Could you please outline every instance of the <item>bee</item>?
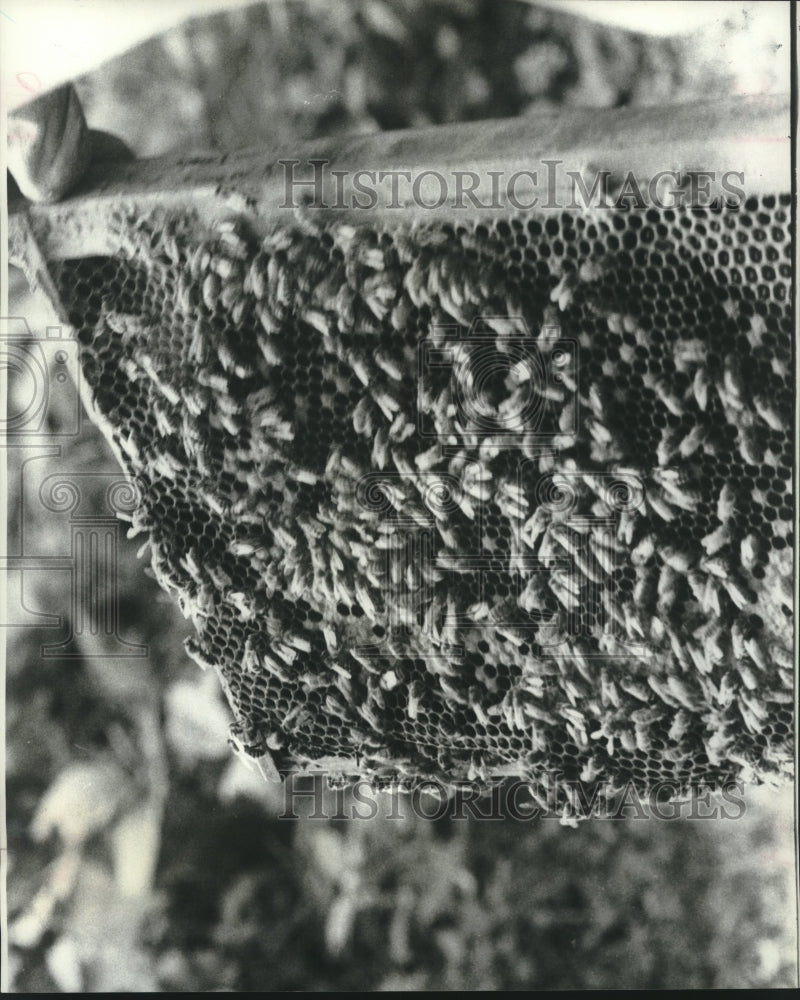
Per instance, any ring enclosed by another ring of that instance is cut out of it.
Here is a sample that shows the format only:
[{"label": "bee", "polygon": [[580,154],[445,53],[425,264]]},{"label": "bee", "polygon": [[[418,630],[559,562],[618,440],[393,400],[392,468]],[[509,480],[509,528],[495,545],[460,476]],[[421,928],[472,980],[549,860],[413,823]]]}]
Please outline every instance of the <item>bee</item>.
[{"label": "bee", "polygon": [[686,645],[689,655],[700,673],[705,674],[709,673],[713,668],[713,664],[709,662],[704,651],[689,641]]},{"label": "bee", "polygon": [[222,283],[219,275],[213,271],[209,271],[202,283],[202,297],[205,305],[209,312],[215,312],[222,287]]},{"label": "bee", "polygon": [[224,340],[220,340],[217,346],[217,354],[220,362],[224,370],[229,373],[233,373],[238,364],[237,360],[229,344]]},{"label": "bee", "polygon": [[356,599],[358,604],[363,610],[369,620],[375,622],[377,621],[378,617],[377,611],[370,595],[366,589],[360,583],[356,582],[354,587]]},{"label": "bee", "polygon": [[664,489],[662,496],[668,503],[687,511],[694,512],[701,498],[700,490],[679,478],[667,477],[663,475],[667,470],[657,470],[653,473],[655,479],[662,482]]},{"label": "bee", "polygon": [[237,557],[246,557],[252,555],[262,548],[256,540],[238,539],[234,539],[231,543],[229,547],[232,554]]},{"label": "bee", "polygon": [[[368,364],[365,360],[353,351],[348,351],[346,357],[347,362],[358,379],[365,386],[369,386],[371,381],[371,377]],[[398,403],[388,412],[384,410],[389,420],[393,420],[394,411],[400,407]]]},{"label": "bee", "polygon": [[258,641],[255,635],[249,634],[245,641],[244,651],[242,661],[242,665],[245,672],[252,674],[258,673],[261,667],[261,661],[257,646]]},{"label": "bee", "polygon": [[153,407],[153,411],[157,430],[161,437],[169,437],[177,434],[180,428],[178,423],[172,415],[161,406],[156,403]]},{"label": "bee", "polygon": [[147,373],[152,384],[173,406],[177,406],[180,402],[181,397],[178,391],[160,376],[156,369],[152,360],[148,355],[142,355],[139,360],[140,365]]},{"label": "bee", "polygon": [[549,585],[550,590],[567,611],[577,611],[580,607],[579,592],[576,594],[573,589],[575,581],[571,574],[563,574],[556,571],[550,574]]},{"label": "bee", "polygon": [[568,527],[562,523],[558,522],[553,522],[549,527],[549,535],[553,539],[571,556],[575,556],[579,550],[579,543]]},{"label": "bee", "polygon": [[611,444],[613,440],[613,436],[610,430],[599,420],[590,418],[587,423],[590,433],[596,444],[605,445]]},{"label": "bee", "polygon": [[421,259],[417,257],[406,272],[403,279],[403,286],[412,304],[418,308],[430,304],[430,299],[426,271]]},{"label": "bee", "polygon": [[[385,389],[373,386],[370,390],[372,397],[388,420],[393,421],[396,413],[400,410],[401,405],[398,399],[389,391]],[[357,370],[355,374],[359,374]]]},{"label": "bee", "polygon": [[[287,684],[291,684],[291,677],[280,662],[263,650],[260,653],[260,663],[263,668],[280,682]],[[284,721],[288,723],[288,719]]]},{"label": "bee", "polygon": [[236,306],[241,305],[243,309],[245,303],[242,290],[241,285],[231,280],[224,281],[219,294],[219,300],[220,304],[225,311],[231,313]]},{"label": "bee", "polygon": [[470,307],[465,308],[463,289],[456,283],[447,288],[441,289],[439,296],[439,306],[447,316],[451,317],[464,328],[470,326],[474,310]]},{"label": "bee", "polygon": [[316,309],[307,309],[303,312],[302,319],[320,334],[327,336],[330,331],[330,324],[327,316],[323,311]]},{"label": "bee", "polygon": [[241,285],[243,278],[243,274],[241,264],[237,261],[233,260],[229,257],[216,254],[211,258],[210,265],[212,273],[216,273],[222,280],[223,284],[237,284],[241,289]]},{"label": "bee", "polygon": [[724,628],[715,621],[711,621],[702,626],[693,633],[703,649],[708,664],[715,665],[721,663],[725,655],[720,642],[724,634]]},{"label": "bee", "polygon": [[657,461],[658,465],[662,467],[666,466],[672,457],[678,450],[681,444],[680,431],[672,428],[665,428],[662,432],[661,437],[656,452]]},{"label": "bee", "polygon": [[722,401],[734,409],[738,410],[743,408],[747,391],[739,359],[732,354],[728,354],[725,358],[723,364]]},{"label": "bee", "polygon": [[404,292],[399,298],[391,311],[389,319],[392,328],[401,333],[405,332],[409,325],[411,317],[411,310],[413,307],[408,295]]},{"label": "bee", "polygon": [[420,252],[418,243],[407,230],[402,230],[394,233],[392,241],[395,252],[400,263],[407,264],[411,264]]},{"label": "bee", "polygon": [[690,715],[681,708],[675,715],[669,729],[668,733],[669,739],[676,743],[680,743],[691,728],[691,724],[692,720]]},{"label": "bee", "polygon": [[786,686],[791,688],[793,684],[791,672],[793,664],[792,653],[776,641],[769,644],[769,654],[770,660],[778,665],[780,675]]},{"label": "bee", "polygon": [[704,611],[713,615],[717,618],[721,615],[720,595],[719,588],[713,577],[709,575],[706,580],[705,591],[701,604]]},{"label": "bee", "polygon": [[403,375],[403,369],[386,351],[377,350],[374,357],[376,364],[391,378],[397,381],[402,381]]},{"label": "bee", "polygon": [[252,598],[243,592],[239,591],[229,591],[226,595],[226,600],[238,610],[242,620],[248,621],[255,617],[256,611]]},{"label": "bee", "polygon": [[672,392],[666,382],[662,379],[656,381],[653,387],[656,394],[667,410],[675,416],[682,417],[685,411],[684,403],[676,394]]},{"label": "bee", "polygon": [[754,397],[754,407],[759,417],[774,431],[783,431],[785,428],[785,423],[781,415],[775,408],[772,402],[766,397],[762,395]]},{"label": "bee", "polygon": [[665,685],[661,679],[652,674],[647,676],[647,683],[663,702],[675,708],[680,708],[681,706],[667,685]]},{"label": "bee", "polygon": [[[642,537],[632,549],[629,556],[631,564],[635,566],[642,566],[649,562],[655,552],[655,541],[652,535],[646,533]],[[612,561],[612,568],[609,572],[613,571],[614,565]]]},{"label": "bee", "polygon": [[569,271],[563,275],[559,281],[550,293],[550,301],[557,304],[560,311],[565,311],[571,304],[575,291],[580,283],[579,273],[573,271]]},{"label": "bee", "polygon": [[384,249],[370,245],[368,241],[372,238],[371,231],[364,229],[355,235],[350,247],[352,256],[367,268],[374,271],[382,271],[386,264]]},{"label": "bee", "polygon": [[158,475],[175,482],[180,474],[186,470],[177,458],[167,451],[163,451],[155,455],[151,460],[151,469]]},{"label": "bee", "polygon": [[[618,683],[624,692],[647,704],[650,700],[650,693],[644,685],[631,679],[620,677]],[[656,709],[638,708],[631,712],[631,717],[637,726],[648,726],[653,722],[657,722],[661,717],[661,713]]]},{"label": "bee", "polygon": [[483,693],[478,685],[474,685],[469,688],[468,695],[469,706],[480,724],[485,727],[490,724],[490,719],[483,706]]},{"label": "bee", "polygon": [[701,539],[701,545],[709,556],[713,556],[727,545],[728,545],[731,539],[730,529],[727,524],[722,524],[716,529]]},{"label": "bee", "polygon": [[736,664],[736,668],[739,675],[742,679],[746,687],[750,690],[756,690],[759,686],[759,680],[746,661],[742,660]]},{"label": "bee", "polygon": [[604,318],[609,332],[619,335],[625,332],[623,324],[623,315],[617,312],[606,312]]},{"label": "bee", "polygon": [[661,549],[660,554],[662,561],[678,573],[685,576],[693,565],[695,560],[688,552],[680,550],[671,546],[666,546]]},{"label": "bee", "polygon": [[327,713],[343,722],[348,723],[351,718],[350,712],[346,703],[336,692],[328,691],[325,697],[325,706]]},{"label": "bee", "polygon": [[739,431],[739,450],[742,457],[747,464],[757,466],[761,465],[763,458],[763,448],[759,440],[759,436],[754,427],[748,427],[740,426]]},{"label": "bee", "polygon": [[184,641],[184,648],[188,656],[204,671],[210,668],[215,668],[217,664],[206,652],[201,643],[196,638],[189,636]]},{"label": "bee", "polygon": [[701,366],[695,373],[692,386],[692,391],[698,406],[701,411],[705,412],[708,404],[708,392],[710,383],[706,369]]},{"label": "bee", "polygon": [[445,699],[451,707],[455,705],[464,706],[468,704],[468,698],[466,697],[450,683],[445,675],[439,674],[438,679],[439,685],[445,697]]},{"label": "bee", "polygon": [[176,302],[179,309],[184,315],[189,316],[193,313],[197,305],[196,284],[188,273],[182,273],[178,282],[176,298]]},{"label": "bee", "polygon": [[333,305],[333,310],[338,319],[340,325],[342,329],[352,329],[355,323],[355,310],[357,298],[357,294],[353,288],[347,283],[343,283],[338,290]]},{"label": "bee", "polygon": [[207,574],[218,591],[225,594],[232,584],[232,580],[228,573],[218,565],[210,564],[206,568]]},{"label": "bee", "polygon": [[[538,721],[538,716],[543,715],[547,717],[547,713],[541,711],[528,699],[524,698],[519,691],[512,690],[507,696],[504,702],[506,706],[506,717],[509,728],[515,728],[524,732],[530,727],[531,721]],[[552,717],[548,716],[548,721],[553,721]]]},{"label": "bee", "polygon": [[[281,332],[283,324],[277,317],[266,302],[260,302],[256,308],[256,314],[262,328],[267,335],[266,341],[270,341],[273,336]],[[264,353],[267,360],[271,364],[280,364],[281,360],[280,352],[278,354],[278,360],[272,362],[264,350],[263,344],[264,338],[258,336],[259,345]]]},{"label": "bee", "polygon": [[736,492],[730,483],[725,482],[722,487],[717,503],[716,511],[718,519],[724,523],[728,522],[735,514],[739,505]]},{"label": "bee", "polygon": [[210,260],[210,253],[205,243],[199,243],[189,257],[189,272],[194,284],[199,283],[201,276],[208,271]]},{"label": "bee", "polygon": [[678,446],[678,451],[683,458],[687,458],[694,454],[703,444],[707,436],[707,431],[702,425],[698,424],[681,440]]},{"label": "bee", "polygon": [[214,416],[215,420],[215,425],[227,431],[232,437],[236,438],[240,435],[243,425],[234,415],[228,412],[224,408],[219,407],[217,412]]},{"label": "bee", "polygon": [[392,282],[393,277],[390,272],[382,272],[366,279],[362,285],[361,292],[363,300],[374,317],[379,321],[383,321],[394,304],[397,296],[397,289]]},{"label": "bee", "polygon": [[602,768],[599,766],[595,757],[589,757],[584,764],[580,773],[580,781],[587,783],[592,783],[603,773]]},{"label": "bee", "polygon": [[625,628],[626,632],[629,637],[637,637],[643,640],[647,638],[645,631],[638,614],[627,602],[623,607],[623,612],[625,620]]},{"label": "bee", "polygon": [[635,732],[631,732],[631,730],[626,728],[622,728],[618,731],[617,736],[624,750],[630,753],[636,752],[637,747],[637,741]]},{"label": "bee", "polygon": [[738,688],[738,684],[733,677],[731,673],[727,672],[722,675],[720,680],[718,692],[718,701],[721,706],[726,708],[734,702]]},{"label": "bee", "polygon": [[243,234],[244,230],[241,220],[227,219],[213,223],[213,228],[217,234],[219,243],[226,251],[238,260],[245,260],[249,255],[249,246]]},{"label": "bee", "polygon": [[162,234],[161,246],[162,252],[170,264],[176,265],[180,263],[182,258],[181,248],[175,230],[175,223],[167,225]]},{"label": "bee", "polygon": [[757,596],[747,585],[733,577],[729,577],[722,582],[734,603],[740,610],[756,601]]},{"label": "bee", "polygon": [[500,496],[495,498],[495,502],[499,510],[511,521],[522,522],[528,517],[529,509],[527,502],[521,504],[514,499],[516,498],[509,496]]},{"label": "bee", "polygon": [[180,564],[186,569],[193,581],[199,585],[203,584],[204,580],[199,563],[197,559],[195,548],[189,548],[185,555],[180,560]]},{"label": "bee", "polygon": [[763,647],[755,637],[750,637],[743,640],[744,650],[758,669],[763,672],[767,672],[769,665],[769,661]]},{"label": "bee", "polygon": [[381,732],[382,728],[380,720],[378,716],[369,704],[357,704],[355,707],[358,713],[367,723],[373,731]]},{"label": "bee", "polygon": [[272,644],[272,649],[277,656],[288,666],[292,666],[295,662],[298,654],[296,649],[295,649],[287,643],[277,639],[273,639]]},{"label": "bee", "polygon": [[109,329],[126,339],[139,335],[147,335],[152,330],[141,316],[109,310],[106,311],[104,301],[104,309],[101,318]]},{"label": "bee", "polygon": [[675,513],[662,492],[656,488],[647,491],[645,498],[648,506],[663,520],[669,522],[675,519]]},{"label": "bee", "polygon": [[316,485],[319,481],[319,478],[316,474],[309,470],[304,468],[296,467],[294,471],[295,478],[297,482],[312,486]]},{"label": "bee", "polygon": [[684,707],[690,711],[699,711],[702,706],[699,702],[695,693],[675,674],[673,673],[668,675],[667,682],[669,689],[673,695]]},{"label": "bee", "polygon": [[[752,731],[760,733],[763,729],[763,725],[768,716],[768,711],[762,703],[742,689],[739,693],[739,709]],[[744,714],[747,709],[747,716]]]}]

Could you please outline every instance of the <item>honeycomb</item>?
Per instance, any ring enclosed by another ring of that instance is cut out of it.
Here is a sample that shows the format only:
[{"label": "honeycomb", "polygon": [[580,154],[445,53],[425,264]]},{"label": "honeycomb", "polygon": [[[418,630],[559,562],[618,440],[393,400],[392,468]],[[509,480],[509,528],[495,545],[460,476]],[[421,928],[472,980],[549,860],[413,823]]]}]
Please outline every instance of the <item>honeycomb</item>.
[{"label": "honeycomb", "polygon": [[234,714],[233,744],[281,773],[314,763],[384,784],[412,785],[422,778],[490,783],[510,774],[543,787],[570,781],[609,795],[632,784],[639,790],[775,778],[790,773],[793,758],[792,587],[792,345],[789,195],[753,196],[739,208],[506,213],[462,222],[349,223],[298,217],[258,238],[243,216],[209,225],[165,210],[116,219],[119,253],[51,262],[55,286],[82,345],[82,368],[92,410],[142,494],[130,533],[145,533],[155,575],[197,629],[186,648],[201,665],[217,669]]}]

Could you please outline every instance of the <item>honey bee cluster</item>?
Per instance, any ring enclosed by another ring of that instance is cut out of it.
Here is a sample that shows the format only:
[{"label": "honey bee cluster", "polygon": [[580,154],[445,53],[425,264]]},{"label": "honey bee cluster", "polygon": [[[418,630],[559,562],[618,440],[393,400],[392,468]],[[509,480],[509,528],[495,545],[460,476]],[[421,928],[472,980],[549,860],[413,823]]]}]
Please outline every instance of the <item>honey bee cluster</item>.
[{"label": "honey bee cluster", "polygon": [[83,344],[83,372],[95,413],[143,495],[131,532],[145,532],[156,576],[198,630],[186,648],[201,665],[217,668],[235,714],[233,743],[274,770],[336,757],[346,774],[371,776],[376,783],[521,777],[543,786],[566,778],[613,793],[621,788],[781,777],[792,762],[792,408],[789,198],[764,196],[736,210],[594,211],[390,225],[298,222],[257,239],[243,217],[204,230],[192,217],[120,218],[118,254],[53,264],[57,287]]}]

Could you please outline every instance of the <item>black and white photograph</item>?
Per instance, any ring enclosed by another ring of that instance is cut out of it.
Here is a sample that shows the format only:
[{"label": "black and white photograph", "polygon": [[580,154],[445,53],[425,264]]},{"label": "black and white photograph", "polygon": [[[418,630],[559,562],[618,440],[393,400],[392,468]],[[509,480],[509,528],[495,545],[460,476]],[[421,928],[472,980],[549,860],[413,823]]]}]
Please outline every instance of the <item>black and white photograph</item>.
[{"label": "black and white photograph", "polygon": [[796,559],[796,4],[598,0],[0,0],[0,149],[6,174],[0,223],[0,624],[4,780],[0,826],[0,990],[7,993],[476,991],[793,988],[798,986]]}]

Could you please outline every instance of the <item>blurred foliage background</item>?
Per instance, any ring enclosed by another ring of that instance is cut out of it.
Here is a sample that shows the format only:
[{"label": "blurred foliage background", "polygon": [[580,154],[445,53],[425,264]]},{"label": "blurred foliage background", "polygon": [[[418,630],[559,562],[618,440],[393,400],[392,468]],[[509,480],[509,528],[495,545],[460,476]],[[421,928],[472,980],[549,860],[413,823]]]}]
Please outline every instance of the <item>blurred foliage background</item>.
[{"label": "blurred foliage background", "polygon": [[[296,990],[769,987],[797,985],[792,790],[753,789],[747,793],[747,813],[740,821],[588,821],[573,830],[547,819],[528,823],[391,817],[391,796],[381,797],[381,815],[370,821],[280,819],[284,795],[234,758],[226,742],[229,713],[215,679],[187,661],[181,644],[190,627],[137,561],[135,540],[122,542],[119,559],[121,634],[150,648],[145,659],[111,659],[100,636],[81,636],[81,657],[63,661],[41,658],[41,643],[54,641],[53,630],[8,629],[7,733],[8,893],[11,986],[15,991]],[[512,115],[543,107],[651,105],[657,115],[662,104],[779,85],[784,69],[769,35],[746,33],[748,60],[736,59],[750,6],[737,7],[712,37],[654,38],[596,24],[562,11],[511,0],[363,0],[338,3],[274,0],[199,18],[106,64],[77,82],[90,125],[119,133],[140,156],[189,147],[231,148],[255,144],[286,153],[295,139]],[[69,524],[43,507],[34,484],[53,472],[114,471],[116,463],[96,429],[87,425],[50,457],[20,448],[9,449],[9,552],[19,551],[21,525],[39,552],[69,552]],[[67,614],[69,599],[63,574],[28,573],[24,601],[32,608]],[[10,309],[40,332],[47,323],[42,305],[13,274]],[[62,429],[68,415],[54,399],[47,415],[51,431]]]}]

